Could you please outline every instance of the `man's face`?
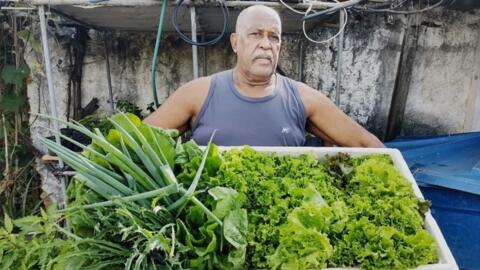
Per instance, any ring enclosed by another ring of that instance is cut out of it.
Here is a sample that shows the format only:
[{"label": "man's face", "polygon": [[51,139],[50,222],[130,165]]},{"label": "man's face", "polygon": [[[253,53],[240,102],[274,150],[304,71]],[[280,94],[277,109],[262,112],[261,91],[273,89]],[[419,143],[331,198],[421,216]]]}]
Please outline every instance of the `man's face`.
[{"label": "man's face", "polygon": [[237,55],[237,65],[243,70],[247,72],[252,76],[257,77],[269,77],[274,73],[277,64],[281,42],[281,23],[277,15],[260,11],[254,11],[246,15],[246,16],[237,29],[237,33],[233,33],[231,37],[232,46]]}]

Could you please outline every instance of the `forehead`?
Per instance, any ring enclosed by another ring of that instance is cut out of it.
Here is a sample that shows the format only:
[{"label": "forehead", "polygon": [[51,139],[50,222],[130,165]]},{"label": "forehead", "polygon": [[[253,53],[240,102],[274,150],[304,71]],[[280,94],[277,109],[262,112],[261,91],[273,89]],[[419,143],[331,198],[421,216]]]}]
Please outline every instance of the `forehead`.
[{"label": "forehead", "polygon": [[258,30],[271,32],[280,33],[281,31],[281,27],[277,20],[268,20],[260,19],[262,20],[257,20],[248,22],[243,29],[247,31],[254,31]]},{"label": "forehead", "polygon": [[254,30],[271,31],[279,33],[281,32],[281,22],[279,17],[276,13],[272,12],[267,12],[263,10],[252,10],[246,14],[237,22],[240,29],[249,31]]}]

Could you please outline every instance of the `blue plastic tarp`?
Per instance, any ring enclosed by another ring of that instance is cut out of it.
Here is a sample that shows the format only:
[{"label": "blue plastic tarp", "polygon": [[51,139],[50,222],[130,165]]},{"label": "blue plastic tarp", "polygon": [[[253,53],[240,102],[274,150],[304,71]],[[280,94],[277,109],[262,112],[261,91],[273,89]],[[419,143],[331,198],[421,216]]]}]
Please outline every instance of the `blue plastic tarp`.
[{"label": "blue plastic tarp", "polygon": [[480,132],[467,133],[429,137],[402,137],[390,142],[386,143],[387,147],[399,149],[405,159],[416,179],[419,185],[431,185],[449,188],[480,195]]},{"label": "blue plastic tarp", "polygon": [[429,137],[407,137],[399,138],[386,144],[389,147],[399,149],[410,168],[425,198],[432,202],[431,210],[432,214],[438,223],[453,254],[461,270],[480,270],[480,235],[477,230],[480,226],[480,132],[469,133]]}]

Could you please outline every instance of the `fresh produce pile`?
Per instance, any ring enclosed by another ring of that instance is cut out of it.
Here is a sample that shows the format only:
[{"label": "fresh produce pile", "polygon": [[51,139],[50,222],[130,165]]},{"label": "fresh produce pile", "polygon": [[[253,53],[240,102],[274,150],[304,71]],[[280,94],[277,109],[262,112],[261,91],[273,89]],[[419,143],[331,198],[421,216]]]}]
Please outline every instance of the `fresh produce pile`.
[{"label": "fresh produce pile", "polygon": [[15,220],[5,217],[5,227],[0,229],[0,269],[264,269],[319,269],[327,267],[360,267],[364,269],[406,269],[438,261],[436,243],[423,227],[423,215],[428,209],[428,204],[416,198],[409,182],[403,178],[387,155],[371,155],[355,158],[342,154],[319,161],[311,153],[295,157],[261,153],[247,147],[234,149],[220,153],[215,145],[210,143],[203,152],[192,140],[182,144],[176,131],[159,129],[142,123],[135,115],[121,113],[110,118],[113,128],[105,135],[98,131],[92,132],[77,123],[63,123],[93,138],[89,146],[70,141],[85,150],[78,154],[48,140],[43,142],[78,173],[68,187],[69,207],[63,210],[49,209],[40,216],[30,216]]}]

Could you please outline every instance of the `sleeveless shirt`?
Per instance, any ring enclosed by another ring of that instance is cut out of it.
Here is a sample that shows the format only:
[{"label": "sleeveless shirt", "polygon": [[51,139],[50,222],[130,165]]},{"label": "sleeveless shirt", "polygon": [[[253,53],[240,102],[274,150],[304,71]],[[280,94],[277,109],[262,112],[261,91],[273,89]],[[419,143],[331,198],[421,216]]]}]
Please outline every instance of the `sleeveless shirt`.
[{"label": "sleeveless shirt", "polygon": [[226,70],[212,76],[209,92],[192,127],[192,137],[198,145],[207,145],[213,131],[217,130],[213,140],[215,144],[222,146],[238,146],[242,145],[259,146],[302,146],[305,142],[305,134],[306,116],[305,109],[298,90],[295,81],[278,74],[275,88],[272,95],[258,98],[243,96],[236,88],[233,81],[233,70]]}]

